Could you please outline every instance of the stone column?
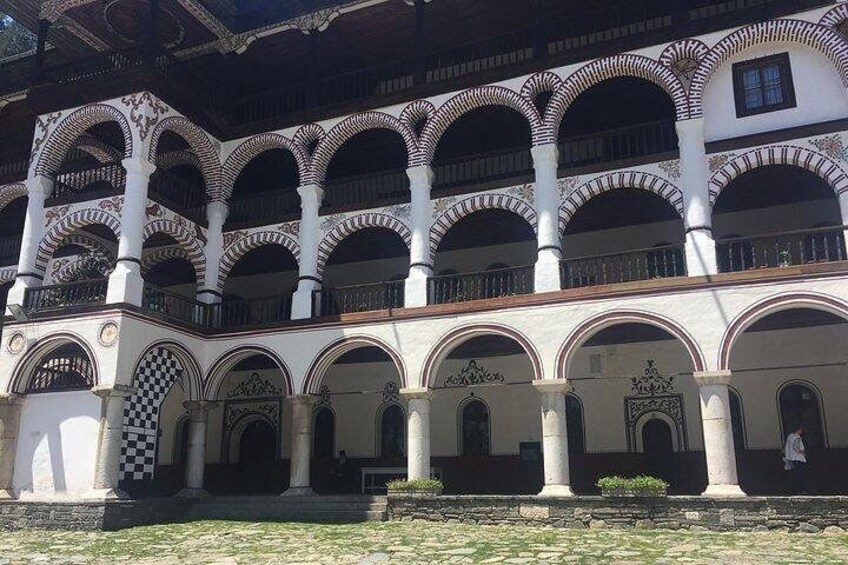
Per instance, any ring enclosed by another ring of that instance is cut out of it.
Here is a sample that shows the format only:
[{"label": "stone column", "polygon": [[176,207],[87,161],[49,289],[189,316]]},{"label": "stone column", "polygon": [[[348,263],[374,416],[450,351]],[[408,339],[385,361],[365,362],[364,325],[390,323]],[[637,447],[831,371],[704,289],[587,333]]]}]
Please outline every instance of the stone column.
[{"label": "stone column", "polygon": [[15,499],[13,480],[16,451],[20,422],[21,412],[24,397],[20,395],[7,393],[0,393],[0,499]]},{"label": "stone column", "polygon": [[319,211],[323,198],[324,192],[321,186],[314,184],[302,185],[297,189],[301,200],[301,219],[299,237],[299,246],[300,250],[298,287],[293,296],[292,311],[292,319],[303,319],[312,317],[312,301],[313,291],[319,289],[322,284],[317,272],[318,248],[321,237],[319,217]]},{"label": "stone column", "polygon": [[27,289],[42,286],[44,274],[36,268],[38,248],[45,232],[44,209],[44,201],[52,192],[54,183],[52,178],[39,175],[28,179],[24,182],[27,189],[28,201],[15,282],[9,291],[6,304],[22,306],[24,302],[24,296]]},{"label": "stone column", "polygon": [[188,401],[183,403],[189,415],[188,425],[189,427],[186,466],[185,471],[185,487],[176,496],[188,498],[209,496],[203,487],[206,457],[206,444],[208,413],[218,404],[207,401]]},{"label": "stone column", "polygon": [[573,495],[570,485],[569,460],[567,426],[566,401],[566,394],[571,386],[565,378],[555,380],[533,380],[533,385],[541,394],[542,431],[543,441],[544,487],[538,496],[549,497],[568,497]]},{"label": "stone column", "polygon": [[560,262],[562,257],[558,218],[560,202],[557,180],[558,150],[555,143],[534,146],[531,150],[535,172],[535,207],[537,219],[537,237],[538,253],[534,271],[535,293],[557,291],[561,289],[560,270]]},{"label": "stone column", "polygon": [[[848,226],[848,190],[839,194],[838,198],[843,226]],[[843,230],[843,250],[847,257],[848,255],[848,230]]]},{"label": "stone column", "polygon": [[737,470],[730,410],[728,386],[731,379],[731,371],[711,371],[709,372],[695,372],[693,375],[699,387],[704,443],[708,475],[708,485],[702,496],[715,497],[740,497],[745,495],[738,484]]},{"label": "stone column", "polygon": [[400,394],[408,401],[407,447],[408,469],[408,480],[430,479],[431,465],[430,416],[430,402],[433,394],[428,388],[409,388],[400,390]]},{"label": "stone column", "polygon": [[209,304],[216,304],[221,302],[222,296],[219,290],[219,267],[223,254],[223,226],[228,215],[228,206],[225,202],[215,201],[207,204],[206,212],[208,221],[207,240],[204,251],[207,267],[204,287],[198,291],[198,301]]},{"label": "stone column", "polygon": [[684,203],[685,249],[687,272],[688,276],[712,275],[718,272],[715,244],[712,231],[708,184],[710,176],[705,147],[703,118],[681,120],[676,123],[680,157],[679,167],[680,175],[680,188],[683,193]]},{"label": "stone column", "polygon": [[310,467],[313,419],[312,407],[315,399],[312,395],[299,395],[288,397],[293,408],[292,421],[292,431],[289,487],[281,496],[295,496],[314,495],[310,481]]},{"label": "stone column", "polygon": [[424,165],[407,168],[407,174],[410,180],[411,200],[411,242],[409,275],[405,283],[404,307],[415,307],[426,306],[428,302],[428,279],[433,276],[432,256],[431,258],[429,235],[432,219],[432,209],[431,192],[433,177],[433,172],[431,166]]},{"label": "stone column", "polygon": [[126,494],[118,488],[119,476],[120,452],[122,439],[123,417],[125,399],[133,394],[134,388],[127,386],[114,384],[96,385],[91,391],[101,399],[101,414],[97,456],[96,460],[93,487],[85,498],[92,499],[110,499],[127,498]]},{"label": "stone column", "polygon": [[149,180],[156,167],[144,159],[125,159],[122,163],[126,172],[126,183],[123,207],[121,213],[121,232],[118,244],[118,254],[116,266],[109,279],[106,301],[108,304],[123,303],[141,307],[143,291],[143,279],[141,273],[141,263],[143,242],[143,233]]}]

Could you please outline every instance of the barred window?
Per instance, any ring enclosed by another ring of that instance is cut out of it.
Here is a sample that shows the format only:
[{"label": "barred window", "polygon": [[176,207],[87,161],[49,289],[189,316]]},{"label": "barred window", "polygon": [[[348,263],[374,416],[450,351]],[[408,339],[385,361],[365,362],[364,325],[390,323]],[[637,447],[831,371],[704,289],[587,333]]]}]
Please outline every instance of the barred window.
[{"label": "barred window", "polygon": [[78,344],[68,344],[58,348],[43,358],[31,377],[25,393],[37,393],[87,389],[94,386],[93,367],[88,356]]},{"label": "barred window", "polygon": [[785,53],[749,61],[733,64],[733,76],[737,117],[742,117],[789,108],[796,105],[793,81],[788,54]]}]

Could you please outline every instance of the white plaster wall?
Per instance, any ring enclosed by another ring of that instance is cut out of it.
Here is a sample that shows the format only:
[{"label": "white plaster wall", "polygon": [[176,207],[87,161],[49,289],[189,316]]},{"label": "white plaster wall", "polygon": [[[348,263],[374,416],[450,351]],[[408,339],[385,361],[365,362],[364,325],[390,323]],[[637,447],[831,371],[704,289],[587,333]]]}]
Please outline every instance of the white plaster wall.
[{"label": "white plaster wall", "polygon": [[79,498],[92,488],[97,447],[100,411],[100,400],[88,390],[82,391],[47,393],[28,395],[23,406],[14,473],[14,488],[21,499],[54,499]]}]

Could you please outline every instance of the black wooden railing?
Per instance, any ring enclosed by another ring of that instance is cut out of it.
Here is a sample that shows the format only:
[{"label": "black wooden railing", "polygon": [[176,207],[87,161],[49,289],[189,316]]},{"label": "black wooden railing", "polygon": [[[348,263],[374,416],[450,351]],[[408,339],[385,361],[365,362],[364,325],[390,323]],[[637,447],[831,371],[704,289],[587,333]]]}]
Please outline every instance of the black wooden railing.
[{"label": "black wooden railing", "polygon": [[336,315],[348,313],[402,308],[404,304],[404,280],[350,286],[318,289],[313,292],[313,315],[320,316]]},{"label": "black wooden railing", "polygon": [[209,305],[196,300],[149,284],[144,284],[142,307],[150,311],[190,324],[203,327],[211,327],[210,311]]},{"label": "black wooden railing", "polygon": [[120,193],[125,190],[126,176],[124,168],[120,163],[108,163],[97,167],[59,173],[56,177],[50,199],[73,199],[81,196],[85,198],[103,194]]},{"label": "black wooden railing", "polygon": [[429,279],[428,300],[429,304],[443,304],[534,293],[534,266],[524,266],[471,273],[434,276]]},{"label": "black wooden railing", "polygon": [[0,184],[5,184],[24,180],[27,176],[28,167],[30,154],[29,151],[21,151],[2,156],[4,157],[0,158]]},{"label": "black wooden railing", "polygon": [[261,326],[273,324],[289,320],[291,315],[291,294],[287,295],[253,299],[243,299],[225,300],[219,304],[209,305],[210,312],[208,319],[213,329],[233,329],[243,327]]},{"label": "black wooden railing", "polygon": [[677,139],[674,122],[668,119],[640,124],[602,131],[582,136],[564,139],[559,143],[560,167],[566,169],[641,157],[677,150]]},{"label": "black wooden railing", "polygon": [[681,245],[641,249],[621,253],[580,257],[561,261],[561,283],[562,289],[614,284],[644,280],[682,276],[686,275],[685,255]]},{"label": "black wooden railing", "polygon": [[336,208],[366,203],[377,203],[384,201],[402,199],[409,199],[408,181],[405,170],[401,169],[343,178],[328,182],[325,189],[324,206]]},{"label": "black wooden railing", "polygon": [[717,242],[716,247],[719,272],[733,272],[764,268],[790,266],[846,260],[844,233],[845,227],[827,227],[809,230],[803,230],[726,239]]},{"label": "black wooden railing", "polygon": [[108,279],[93,280],[57,285],[37,287],[27,289],[24,296],[24,308],[27,313],[36,313],[76,306],[101,303],[105,300],[108,283]]},{"label": "black wooden railing", "polygon": [[22,241],[22,235],[0,235],[0,266],[8,266],[17,264],[19,258]]},{"label": "black wooden railing", "polygon": [[151,199],[196,222],[203,223],[206,219],[206,193],[203,184],[188,181],[168,171],[157,171],[151,177],[148,191]]},{"label": "black wooden railing", "polygon": [[229,202],[229,211],[227,219],[227,227],[246,225],[263,225],[281,221],[289,217],[299,217],[300,211],[300,197],[294,189],[285,189],[278,192],[270,192],[234,198]]}]

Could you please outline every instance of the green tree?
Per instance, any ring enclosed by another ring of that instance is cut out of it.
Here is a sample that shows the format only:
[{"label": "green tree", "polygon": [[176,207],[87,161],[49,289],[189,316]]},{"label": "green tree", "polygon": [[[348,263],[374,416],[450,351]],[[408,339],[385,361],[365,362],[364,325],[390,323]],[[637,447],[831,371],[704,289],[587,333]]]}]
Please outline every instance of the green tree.
[{"label": "green tree", "polygon": [[28,52],[35,48],[37,39],[33,33],[6,14],[0,11],[0,58],[6,57]]}]

